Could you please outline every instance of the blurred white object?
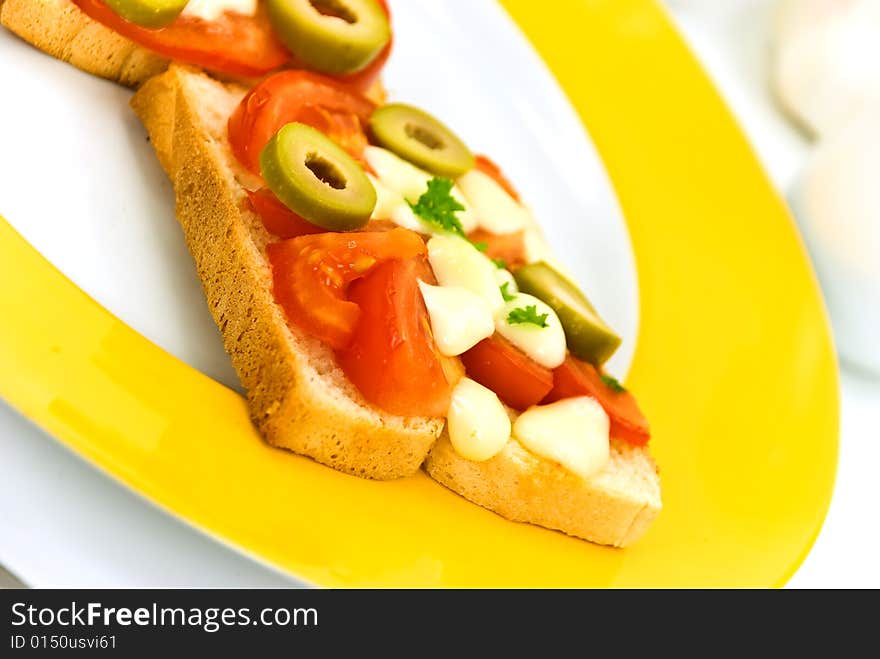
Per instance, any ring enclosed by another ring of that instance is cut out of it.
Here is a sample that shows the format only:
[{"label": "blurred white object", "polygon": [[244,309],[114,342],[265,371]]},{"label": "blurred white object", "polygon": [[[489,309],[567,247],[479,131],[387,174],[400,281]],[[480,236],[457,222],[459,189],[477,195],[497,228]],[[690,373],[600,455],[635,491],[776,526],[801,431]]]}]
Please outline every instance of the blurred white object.
[{"label": "blurred white object", "polygon": [[826,136],[845,124],[851,116],[869,105],[880,107],[880,0],[782,0],[776,22],[775,54],[771,76],[775,94],[787,112],[805,128],[816,136]]},{"label": "blurred white object", "polygon": [[797,215],[825,292],[841,354],[850,363],[880,373],[880,243],[880,186],[876,177],[880,171],[880,122],[876,113],[866,111],[852,117],[847,125],[820,143],[808,163],[792,196],[792,205]]},{"label": "blurred white object", "polygon": [[875,180],[880,167],[880,0],[781,0],[776,18],[771,78],[777,99],[794,120],[816,137],[821,138],[792,192],[792,204],[807,242],[829,306],[839,351],[848,363],[880,374],[880,346],[873,337],[880,336],[880,191]]},{"label": "blurred white object", "polygon": [[[766,170],[780,190],[792,190],[807,156],[809,147],[802,132],[794,130],[789,122],[783,121],[767,84],[767,54],[774,37],[772,27],[777,2],[769,0],[668,0],[680,28],[738,119]],[[841,373],[842,396],[840,458],[835,492],[826,522],[814,548],[788,586],[804,588],[880,588],[880,525],[866,522],[866,502],[880,501],[880,481],[874,476],[880,458],[880,443],[874,441],[880,422],[880,380],[863,378],[847,369]]]}]

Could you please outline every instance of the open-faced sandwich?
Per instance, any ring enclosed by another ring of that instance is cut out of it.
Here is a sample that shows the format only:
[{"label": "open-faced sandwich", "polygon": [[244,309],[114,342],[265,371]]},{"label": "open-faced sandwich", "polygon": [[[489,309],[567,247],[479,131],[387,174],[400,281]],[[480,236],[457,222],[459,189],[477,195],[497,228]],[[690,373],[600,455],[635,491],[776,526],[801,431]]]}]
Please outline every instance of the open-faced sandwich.
[{"label": "open-faced sandwich", "polygon": [[[253,80],[283,68],[304,68],[334,76],[356,89],[367,90],[374,84],[391,51],[391,37],[385,0],[100,0],[0,0],[0,23],[36,47],[87,72],[133,87],[166,69],[172,61],[201,68],[222,79]],[[321,30],[321,24],[309,19],[315,14],[351,21],[345,48],[336,47],[336,31]]]},{"label": "open-faced sandwich", "polygon": [[[391,37],[387,6],[376,0],[269,0],[249,17],[283,40],[285,54],[253,71],[224,69],[229,51],[208,51],[161,68],[131,100],[176,191],[177,212],[213,314],[249,399],[253,420],[267,441],[351,474],[381,480],[411,475],[422,466],[431,477],[457,493],[512,520],[529,522],[604,544],[624,546],[640,538],[661,509],[659,476],[647,448],[650,429],[633,396],[601,367],[621,343],[549,249],[530,211],[495,163],[474,153],[449,127],[422,109],[365,95],[365,80],[375,81],[388,54]],[[73,0],[90,15],[129,38],[169,21],[167,31],[195,22],[174,0]],[[260,75],[292,63],[311,67],[276,71],[256,84],[211,77],[191,64],[229,75]],[[4,21],[10,4],[69,5],[68,0],[5,0]],[[147,10],[171,7],[158,24]]]}]

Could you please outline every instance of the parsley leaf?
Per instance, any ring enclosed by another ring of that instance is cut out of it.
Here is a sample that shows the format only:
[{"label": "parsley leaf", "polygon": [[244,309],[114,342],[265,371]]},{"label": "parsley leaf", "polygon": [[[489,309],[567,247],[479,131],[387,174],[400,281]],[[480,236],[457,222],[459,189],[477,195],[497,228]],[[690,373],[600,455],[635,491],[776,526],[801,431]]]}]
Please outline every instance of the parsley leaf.
[{"label": "parsley leaf", "polygon": [[488,249],[489,245],[487,242],[472,242],[472,244],[478,251],[482,253],[486,253]]},{"label": "parsley leaf", "polygon": [[509,312],[507,319],[508,324],[533,324],[541,328],[548,327],[548,323],[546,321],[548,317],[548,313],[538,314],[536,305],[530,305],[525,307],[516,308]]},{"label": "parsley leaf", "polygon": [[492,259],[492,261],[498,269],[507,269],[507,263],[504,259],[498,258],[496,259]]},{"label": "parsley leaf", "polygon": [[416,204],[407,202],[415,214],[422,219],[444,230],[464,237],[464,229],[454,213],[465,210],[464,206],[450,194],[454,184],[452,180],[444,178],[434,178],[427,182],[427,190],[420,197]]},{"label": "parsley leaf", "polygon": [[615,378],[607,374],[603,374],[599,377],[601,377],[602,382],[616,393],[622,393],[626,392],[625,387]]},{"label": "parsley leaf", "polygon": [[507,302],[511,301],[515,299],[515,295],[509,292],[508,288],[511,282],[506,282],[500,286],[500,290],[504,301]]}]

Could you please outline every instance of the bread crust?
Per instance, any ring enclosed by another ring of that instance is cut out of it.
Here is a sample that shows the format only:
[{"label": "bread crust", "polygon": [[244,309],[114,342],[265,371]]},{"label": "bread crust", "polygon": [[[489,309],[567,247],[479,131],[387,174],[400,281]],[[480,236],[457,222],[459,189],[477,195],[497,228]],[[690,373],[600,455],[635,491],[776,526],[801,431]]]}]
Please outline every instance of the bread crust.
[{"label": "bread crust", "polygon": [[51,56],[68,63],[84,71],[130,87],[137,87],[151,77],[165,70],[169,63],[167,59],[139,46],[128,39],[90,18],[69,0],[5,0],[0,3],[0,23],[23,39]]},{"label": "bread crust", "polygon": [[246,91],[243,87],[221,83],[191,69],[172,64],[166,72],[145,83],[132,99],[132,106],[147,128],[161,164],[173,182],[176,195],[176,213],[197,266],[210,310],[223,336],[225,347],[247,392],[252,418],[264,437],[274,445],[287,448],[342,471],[364,477],[387,480],[415,473],[443,428],[443,419],[409,418],[390,415],[369,405],[338,369],[331,351],[321,343],[289,326],[273,297],[271,273],[264,250],[269,238],[248,205],[244,189],[237,183],[225,131],[227,117]]},{"label": "bread crust", "polygon": [[655,465],[646,448],[637,448],[613,441],[611,462],[603,472],[593,479],[585,480],[556,463],[530,453],[512,438],[499,454],[483,463],[466,460],[457,454],[445,431],[430,451],[424,469],[435,480],[469,500],[513,521],[532,523],[600,544],[624,548],[639,539],[655,519],[661,508],[659,479]]}]

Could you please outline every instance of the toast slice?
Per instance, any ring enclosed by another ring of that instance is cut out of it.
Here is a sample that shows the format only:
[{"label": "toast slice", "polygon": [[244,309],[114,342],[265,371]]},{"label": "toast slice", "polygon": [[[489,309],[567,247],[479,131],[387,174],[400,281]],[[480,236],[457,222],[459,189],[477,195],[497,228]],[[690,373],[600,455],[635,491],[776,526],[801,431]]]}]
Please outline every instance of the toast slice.
[{"label": "toast slice", "polygon": [[630,545],[641,537],[661,510],[660,483],[657,468],[647,449],[612,440],[610,462],[600,474],[588,480],[574,474],[556,463],[533,454],[512,438],[498,455],[484,462],[471,461],[458,456],[445,431],[429,453],[424,468],[433,479],[467,499],[510,520],[535,524],[600,544],[622,547]]},{"label": "toast slice", "polygon": [[18,36],[51,56],[68,63],[84,71],[130,87],[136,87],[151,77],[165,70],[169,63],[167,59],[139,46],[89,17],[69,0],[0,0],[0,23]]},{"label": "toast slice", "polygon": [[167,71],[143,84],[130,103],[146,127],[161,163],[174,185],[177,215],[198,270],[211,312],[223,336],[224,343],[246,391],[254,423],[270,443],[310,457],[326,465],[354,475],[378,479],[392,479],[416,473],[443,427],[443,418],[406,418],[386,413],[368,404],[337,366],[332,351],[321,342],[290,326],[272,294],[272,278],[264,247],[272,240],[249,205],[243,184],[249,177],[232,155],[226,135],[227,120],[247,90],[242,86],[221,83],[195,70],[172,64]]}]

